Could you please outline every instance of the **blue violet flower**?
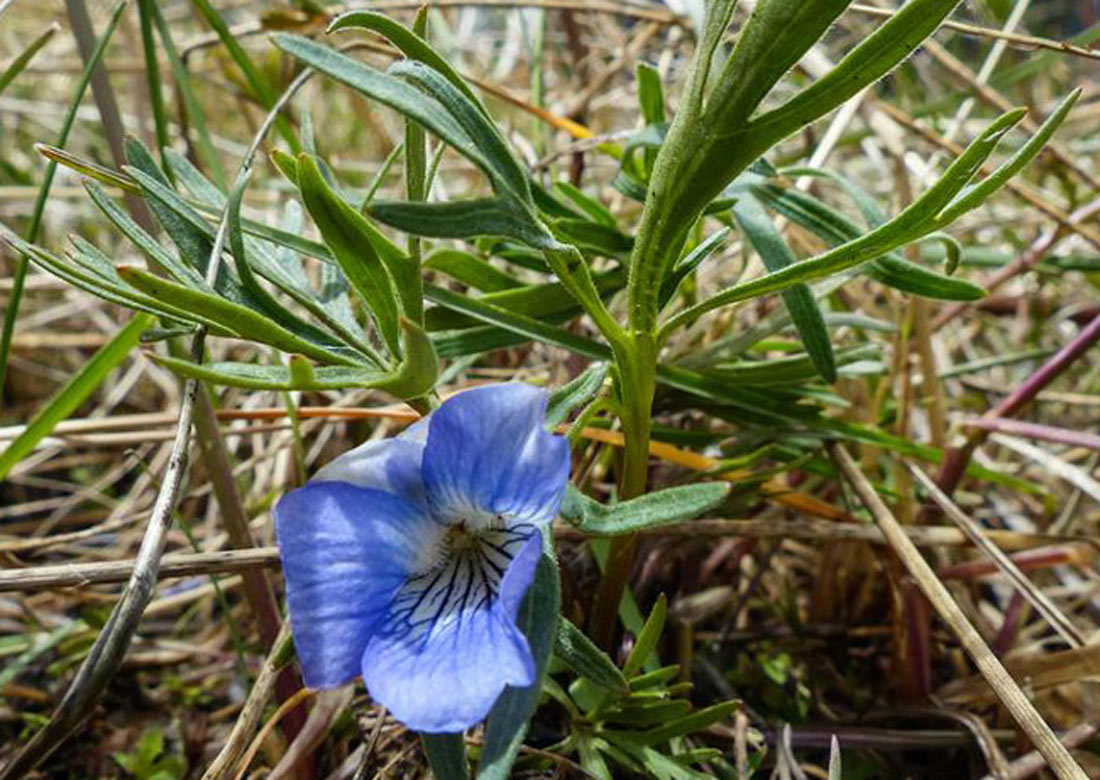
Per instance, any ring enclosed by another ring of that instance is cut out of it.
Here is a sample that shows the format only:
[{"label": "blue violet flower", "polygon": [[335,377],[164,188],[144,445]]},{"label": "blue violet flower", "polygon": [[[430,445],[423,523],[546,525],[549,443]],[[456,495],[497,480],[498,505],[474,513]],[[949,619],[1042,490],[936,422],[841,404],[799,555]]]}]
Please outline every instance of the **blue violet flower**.
[{"label": "blue violet flower", "polygon": [[505,686],[527,687],[535,683],[535,665],[526,639],[515,623],[517,608],[533,580],[542,545],[542,530],[558,513],[570,471],[567,440],[544,430],[547,393],[519,382],[472,389],[455,396],[395,438],[368,442],[324,466],[308,484],[283,496],[274,511],[293,636],[307,686],[318,688],[341,686],[361,674],[371,696],[411,729],[428,733],[460,732],[484,719]]}]

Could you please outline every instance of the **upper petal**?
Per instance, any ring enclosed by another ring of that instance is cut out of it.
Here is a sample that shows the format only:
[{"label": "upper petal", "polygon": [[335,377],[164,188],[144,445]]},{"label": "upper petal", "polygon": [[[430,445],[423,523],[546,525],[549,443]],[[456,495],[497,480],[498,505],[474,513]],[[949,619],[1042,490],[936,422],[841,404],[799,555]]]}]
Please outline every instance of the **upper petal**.
[{"label": "upper petal", "polygon": [[395,592],[438,541],[443,529],[428,517],[422,508],[398,496],[341,482],[312,482],[285,495],[276,505],[274,514],[287,591],[287,600],[293,636],[307,686],[326,688],[340,685],[359,675],[361,656],[370,636],[386,612]]},{"label": "upper petal", "polygon": [[371,696],[411,729],[427,733],[460,732],[484,719],[506,685],[525,687],[535,683],[535,666],[527,640],[515,625],[515,608],[532,581],[541,549],[541,535],[531,527],[527,536],[500,543],[506,532],[499,532],[493,548],[515,556],[502,575],[482,577],[477,565],[468,565],[457,559],[435,572],[432,581],[401,590],[395,601],[395,609],[370,639],[362,659],[363,679]]},{"label": "upper petal", "polygon": [[520,382],[473,388],[449,399],[432,414],[423,459],[423,475],[430,508],[437,517],[452,522],[499,514],[530,522],[548,522],[556,515],[563,497],[569,469],[569,447],[565,438],[548,433],[544,428],[547,393]]},{"label": "upper petal", "polygon": [[426,501],[422,477],[423,438],[407,437],[403,434],[395,438],[368,441],[336,458],[318,471],[310,482],[338,481],[399,495],[418,505],[424,505]]}]

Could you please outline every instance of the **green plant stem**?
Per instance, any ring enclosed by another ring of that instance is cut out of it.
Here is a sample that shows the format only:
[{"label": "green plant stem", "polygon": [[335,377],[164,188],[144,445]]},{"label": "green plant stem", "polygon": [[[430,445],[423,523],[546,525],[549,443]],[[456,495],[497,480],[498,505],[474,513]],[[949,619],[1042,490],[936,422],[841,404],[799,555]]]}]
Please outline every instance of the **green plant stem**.
[{"label": "green plant stem", "polygon": [[[649,447],[651,428],[651,412],[656,382],[656,342],[651,334],[636,333],[628,340],[629,348],[619,345],[614,348],[615,360],[619,373],[619,391],[622,404],[621,419],[625,446],[619,484],[619,498],[626,500],[642,495],[647,488]],[[606,567],[598,587],[589,624],[589,633],[597,645],[606,650],[611,648],[620,605],[628,584],[637,546],[636,533],[611,539]]]},{"label": "green plant stem", "polygon": [[[727,25],[734,3],[724,0],[710,9],[707,29],[694,60],[684,100],[657,155],[631,261],[628,280],[629,329],[608,328],[596,321],[611,343],[618,372],[619,393],[622,404],[621,420],[625,446],[619,489],[620,498],[624,500],[643,495],[647,486],[648,460],[652,407],[657,371],[659,295],[664,278],[683,245],[699,212],[683,206],[682,189],[691,186],[690,163],[701,142],[698,119],[713,54]],[[630,577],[637,544],[634,534],[612,539],[605,571],[598,586],[588,630],[596,644],[606,650],[612,645],[619,607]]]}]

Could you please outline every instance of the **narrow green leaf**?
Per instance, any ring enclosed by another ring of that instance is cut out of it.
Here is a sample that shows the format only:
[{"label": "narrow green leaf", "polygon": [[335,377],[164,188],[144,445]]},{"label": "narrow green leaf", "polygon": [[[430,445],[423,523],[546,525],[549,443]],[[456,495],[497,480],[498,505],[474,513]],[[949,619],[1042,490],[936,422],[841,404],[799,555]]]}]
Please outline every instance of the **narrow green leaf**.
[{"label": "narrow green leaf", "polygon": [[729,701],[713,705],[705,708],[665,725],[645,732],[629,734],[629,740],[645,745],[654,745],[666,742],[677,737],[684,736],[703,729],[726,718],[742,706],[739,701]]},{"label": "narrow green leaf", "polygon": [[636,67],[635,73],[638,84],[638,96],[640,111],[644,124],[653,125],[666,121],[663,90],[659,72],[656,68],[645,62],[639,62]]},{"label": "narrow green leaf", "polygon": [[313,159],[303,153],[298,160],[298,178],[305,206],[319,229],[326,244],[373,317],[392,355],[399,355],[398,326],[398,308],[392,278],[371,242],[372,227],[367,224],[367,220],[330,188]]},{"label": "narrow green leaf", "polygon": [[[815,377],[816,365],[808,355],[796,355],[792,356],[760,361],[747,361],[734,364],[722,364],[711,368],[712,372],[740,385],[771,387],[806,381]],[[878,358],[881,352],[880,344],[866,344],[842,350],[836,357],[837,365],[841,367]]]},{"label": "narrow green leaf", "polygon": [[606,713],[604,717],[608,721],[620,725],[639,727],[647,727],[652,726],[685,716],[692,710],[691,703],[686,700],[673,700],[671,701],[655,701],[622,706],[618,711]]},{"label": "narrow green leaf", "polygon": [[772,88],[819,40],[832,23],[848,6],[850,0],[773,0],[769,2],[758,2],[740,31],[734,50],[718,75],[708,102],[708,121],[720,132],[744,124]]},{"label": "narrow green leaf", "polygon": [[184,187],[195,200],[206,203],[217,204],[219,209],[224,208],[226,197],[224,191],[216,185],[199,170],[185,155],[171,148],[167,148],[162,151],[161,158],[167,171],[171,173],[176,182]]},{"label": "narrow green leaf", "polygon": [[142,332],[154,323],[153,317],[147,314],[140,314],[134,318],[97,351],[89,361],[53,397],[24,430],[0,455],[0,482],[4,479],[14,466],[25,456],[62,421],[66,419],[78,409],[102,383],[110,372],[123,361],[133,348],[138,345]]},{"label": "narrow green leaf", "polygon": [[[137,138],[129,137],[126,142],[126,152],[129,163],[124,169],[142,189],[145,200],[171,240],[179,250],[182,259],[194,268],[205,278],[213,246],[214,230],[172,187],[149,150]],[[221,294],[240,301],[240,294],[234,281],[229,277],[227,269],[222,265],[213,286]]]},{"label": "narrow green leaf", "polygon": [[730,232],[730,228],[723,227],[699,243],[682,259],[677,264],[662,283],[661,292],[658,303],[659,308],[663,309],[675,295],[686,278],[721,245]]},{"label": "narrow green leaf", "polygon": [[561,510],[561,515],[588,534],[606,536],[635,533],[641,530],[687,521],[721,505],[729,495],[730,485],[724,482],[707,482],[668,488],[648,493],[640,497],[605,506],[570,489]]},{"label": "narrow green leaf", "polygon": [[255,390],[276,390],[280,391],[303,390],[337,390],[349,388],[375,387],[388,376],[377,369],[345,366],[329,366],[311,367],[310,371],[303,371],[300,363],[294,366],[276,366],[236,362],[216,362],[199,364],[165,355],[149,354],[152,360],[182,376],[200,380],[213,385],[237,387]]},{"label": "narrow green leaf", "polygon": [[[342,344],[328,333],[301,319],[273,296],[259,283],[253,271],[241,226],[240,213],[241,203],[248,179],[243,176],[232,190],[225,208],[225,214],[231,254],[246,301],[254,308],[291,332],[314,343],[321,344],[330,349],[340,349]],[[368,350],[370,357],[375,358],[374,354]],[[353,345],[358,346],[357,340]]]},{"label": "narrow green leaf", "polygon": [[156,0],[138,0],[139,21],[142,41],[142,56],[150,105],[153,116],[157,149],[162,152],[169,147],[170,140],[166,106],[159,63],[159,54],[155,41],[153,13],[149,6]]},{"label": "narrow green leaf", "polygon": [[578,188],[567,182],[562,181],[553,183],[554,191],[564,196],[594,221],[612,229],[616,228],[616,221],[614,215],[598,200],[588,195]]},{"label": "narrow green leaf", "polygon": [[440,73],[472,103],[487,116],[489,115],[477,95],[445,59],[438,54],[422,36],[381,13],[369,11],[356,10],[346,12],[334,19],[327,29],[329,33],[351,28],[359,28],[371,30],[384,36],[409,58],[423,63]]},{"label": "narrow green leaf", "polygon": [[[762,151],[842,104],[868,85],[884,76],[911,54],[932,33],[962,0],[911,0],[850,52],[827,74],[796,94],[781,105],[757,117],[749,123],[746,133]],[[796,2],[785,2],[785,6],[813,6]],[[734,77],[735,71],[730,70],[730,78]]]},{"label": "narrow green leaf", "polygon": [[469,769],[466,758],[466,749],[463,734],[420,734],[428,762],[437,780],[464,780],[469,777]]},{"label": "narrow green leaf", "polygon": [[79,242],[67,262],[33,245],[26,243],[0,226],[0,239],[8,243],[37,265],[75,286],[113,303],[129,308],[186,322],[202,323],[215,328],[219,335],[234,335],[206,317],[205,313],[180,309],[136,290],[125,284],[116,271],[106,272],[98,258],[85,256],[86,242]]},{"label": "narrow green leaf", "polygon": [[86,158],[56,146],[37,142],[34,146],[35,151],[51,162],[63,166],[97,182],[120,189],[125,193],[141,195],[142,189],[126,174],[96,163]]},{"label": "narrow green leaf", "polygon": [[[1022,119],[1023,111],[1013,111],[1004,115],[994,122],[955,159],[937,182],[893,219],[861,236],[812,258],[759,278],[736,285],[679,314],[665,326],[664,332],[694,319],[704,312],[732,303],[787,289],[799,283],[806,282],[846,270],[912,242],[943,226],[934,217],[960,189],[966,185],[989,156],[1005,133]],[[921,0],[915,0],[904,9],[921,4]]]},{"label": "narrow green leaf", "polygon": [[546,417],[546,426],[551,429],[565,421],[573,410],[592,399],[601,389],[609,372],[608,363],[599,362],[590,366],[573,380],[552,392],[547,404]]},{"label": "narrow green leaf", "polygon": [[629,683],[632,691],[643,691],[649,689],[663,688],[680,674],[680,665],[669,665],[656,668],[651,671],[629,678]]},{"label": "narrow green leaf", "polygon": [[296,187],[298,187],[298,181],[297,158],[293,155],[287,153],[277,148],[272,148],[268,154],[272,162],[288,181]]},{"label": "narrow green leaf", "polygon": [[439,271],[476,290],[490,292],[507,290],[522,287],[523,283],[493,266],[484,258],[460,250],[444,248],[434,251],[426,257],[423,264],[424,268]]},{"label": "narrow green leaf", "polygon": [[[932,271],[905,259],[896,253],[889,252],[871,259],[862,271],[876,281],[907,293],[936,299],[969,301],[981,299],[985,293],[981,287],[962,279],[957,279]],[[769,206],[793,221],[809,229],[835,247],[857,238],[862,234],[861,228],[845,216],[809,195],[793,189],[785,189],[769,185],[751,187],[752,192]],[[886,221],[878,218],[879,210],[867,201],[862,201],[861,209],[869,218],[869,224],[874,228]]]},{"label": "narrow green leaf", "polygon": [[[426,130],[416,122],[406,118],[404,146],[406,199],[412,202],[422,202],[427,200],[431,186],[429,179],[436,171],[428,159],[428,143]],[[428,15],[428,5],[421,5],[414,18],[411,45],[415,46],[417,38],[430,51],[426,43]],[[410,275],[410,281],[415,286],[416,312],[407,311],[417,322],[424,323],[423,298],[423,276],[419,271],[414,275]],[[423,240],[418,236],[408,234],[406,246],[411,261],[419,270],[423,260]],[[373,182],[364,198],[361,210],[375,198],[377,187]],[[445,144],[439,144],[436,152],[435,163],[439,162],[445,149]],[[395,36],[409,42],[404,27]],[[388,20],[380,23],[384,26],[395,26]],[[381,180],[376,177],[379,186]]]},{"label": "narrow green leaf", "polygon": [[542,225],[532,219],[530,214],[516,207],[513,200],[499,197],[452,201],[442,203],[400,202],[377,201],[368,207],[368,213],[381,222],[413,235],[437,238],[458,238],[469,239],[487,236],[511,238],[535,248],[556,247],[556,241]]},{"label": "narrow green leaf", "polygon": [[[783,301],[802,339],[806,350],[821,376],[829,383],[837,381],[836,362],[829,334],[820,310],[808,286],[803,284],[793,286],[782,293]],[[797,264],[798,260],[758,201],[751,197],[743,197],[733,208],[733,213],[745,235],[756,249],[768,270],[774,272],[791,265]]]},{"label": "narrow green leaf", "polygon": [[354,365],[353,361],[296,335],[270,319],[251,309],[218,296],[202,292],[154,275],[142,269],[124,265],[117,268],[122,279],[140,291],[182,310],[199,309],[226,329],[244,338],[267,344],[288,353],[300,353],[326,363],[341,365]]},{"label": "narrow green leaf", "polygon": [[584,219],[562,218],[552,220],[550,224],[556,236],[564,242],[572,244],[593,254],[624,259],[629,255],[634,243],[633,238],[624,234],[614,227],[610,227],[602,223]]},{"label": "narrow green leaf", "polygon": [[633,647],[623,667],[623,674],[628,677],[632,677],[639,672],[649,657],[655,650],[664,627],[667,611],[667,600],[663,592],[659,597],[637,636]]},{"label": "narrow green leaf", "polygon": [[314,69],[339,81],[369,97],[394,109],[411,119],[418,122],[447,143],[489,175],[495,176],[494,169],[465,130],[439,101],[407,82],[357,61],[324,45],[303,37],[279,33],[271,38],[277,47]]},{"label": "narrow green leaf", "polygon": [[569,666],[577,674],[607,689],[624,692],[629,690],[627,679],[607,654],[601,650],[578,628],[565,618],[560,618],[554,651],[556,656]]},{"label": "narrow green leaf", "polygon": [[485,322],[502,327],[535,340],[558,345],[582,355],[599,360],[610,360],[611,350],[602,344],[512,311],[432,285],[425,285],[425,294],[428,299],[447,308],[470,316]]},{"label": "narrow green leaf", "polygon": [[188,122],[194,127],[196,134],[196,144],[199,157],[204,166],[219,185],[225,186],[226,176],[222,162],[212,143],[206,122],[206,117],[201,103],[196,97],[192,86],[190,74],[175,45],[170,29],[161,12],[160,3],[151,2],[146,5],[161,41],[163,54],[167,57],[179,95],[185,107]]},{"label": "narrow green leaf", "polygon": [[351,388],[369,388],[382,390],[404,399],[420,397],[433,389],[438,369],[438,361],[426,334],[409,321],[402,319],[406,358],[396,371],[389,372],[358,366],[312,366],[299,355],[292,355],[286,367],[234,362],[196,363],[167,356],[151,354],[150,358],[178,374],[213,384],[259,390],[291,391],[296,390],[337,390]]},{"label": "narrow green leaf", "polygon": [[404,60],[393,63],[388,70],[389,74],[409,81],[425,94],[435,99],[458,123],[477,147],[490,167],[486,172],[492,180],[496,191],[502,194],[506,193],[526,204],[532,204],[528,175],[512,154],[496,126],[463,92],[452,84],[443,74],[422,62],[415,60]]},{"label": "narrow green leaf", "polygon": [[115,227],[134,243],[153,266],[164,270],[172,275],[178,283],[213,292],[200,273],[191,265],[183,263],[172,253],[168,251],[111,199],[99,184],[93,181],[85,181],[85,188],[93,202]]},{"label": "narrow green leaf", "polygon": [[947,225],[963,214],[977,207],[1034,159],[1042,150],[1058,128],[1064,121],[1083,91],[1079,87],[1066,96],[1026,143],[987,177],[965,189],[943,208],[936,218],[936,222],[941,225]]},{"label": "narrow green leaf", "polygon": [[[479,301],[513,311],[529,317],[551,321],[560,321],[581,314],[580,306],[559,281],[547,284],[531,285],[488,294],[478,297]],[[472,327],[477,324],[475,320],[438,307],[428,311],[426,322],[432,331]],[[593,280],[601,295],[608,296],[621,289],[626,276],[620,269],[596,274]]]},{"label": "narrow green leaf", "polygon": [[4,71],[0,73],[0,95],[10,85],[19,74],[23,72],[29,63],[60,29],[60,25],[54,21],[41,33],[22,51],[13,59]]}]

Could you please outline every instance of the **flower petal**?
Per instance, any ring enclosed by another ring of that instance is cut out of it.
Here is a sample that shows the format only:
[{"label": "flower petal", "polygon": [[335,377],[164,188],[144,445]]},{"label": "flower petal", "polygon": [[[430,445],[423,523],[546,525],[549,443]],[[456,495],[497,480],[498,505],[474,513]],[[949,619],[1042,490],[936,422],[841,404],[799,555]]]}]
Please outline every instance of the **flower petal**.
[{"label": "flower petal", "polygon": [[569,467],[569,447],[565,438],[548,433],[544,428],[547,393],[522,383],[509,383],[472,389],[449,399],[432,414],[423,460],[423,472],[429,505],[436,517],[445,522],[474,521],[501,514],[511,519],[542,523],[548,522],[556,515],[564,493]]},{"label": "flower petal", "polygon": [[423,442],[403,434],[395,438],[368,441],[336,458],[318,471],[310,481],[315,482],[337,481],[344,482],[364,488],[370,488],[398,495],[418,505],[424,506],[426,501],[421,468],[424,447]]},{"label": "flower petal", "polygon": [[410,571],[423,564],[424,551],[438,545],[444,529],[428,517],[423,509],[395,495],[342,482],[312,482],[283,496],[273,511],[287,589],[287,600],[294,639],[307,686],[322,688],[339,686],[359,675],[361,656],[370,636],[385,614],[396,590],[406,581]]},{"label": "flower petal", "polygon": [[426,733],[458,733],[484,719],[506,685],[525,687],[536,683],[535,666],[527,640],[515,625],[515,614],[524,593],[530,587],[541,552],[541,535],[530,525],[526,535],[494,546],[514,557],[500,578],[481,579],[478,567],[460,555],[438,571],[429,583],[411,583],[396,595],[393,612],[368,643],[362,659],[362,676],[371,696],[411,729]]}]

